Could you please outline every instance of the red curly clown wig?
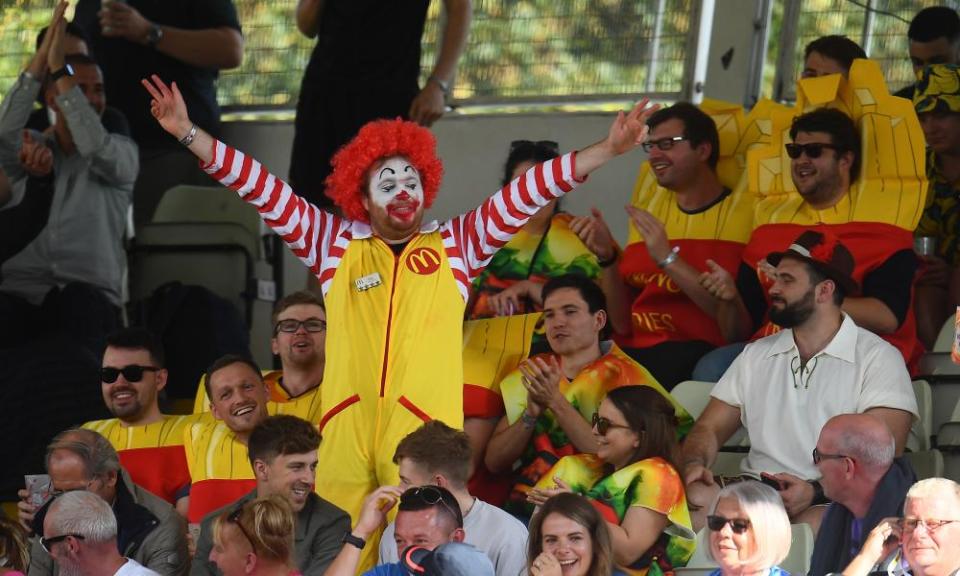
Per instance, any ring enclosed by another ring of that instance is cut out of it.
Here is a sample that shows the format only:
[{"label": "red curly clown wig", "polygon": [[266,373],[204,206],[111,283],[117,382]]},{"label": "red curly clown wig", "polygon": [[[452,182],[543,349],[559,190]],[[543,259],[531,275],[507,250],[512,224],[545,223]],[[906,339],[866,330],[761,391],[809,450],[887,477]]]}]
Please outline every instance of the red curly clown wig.
[{"label": "red curly clown wig", "polygon": [[415,123],[398,118],[394,120],[375,120],[364,125],[353,139],[339,150],[332,159],[332,171],[326,180],[326,193],[340,208],[347,218],[369,222],[369,215],[362,203],[362,198],[367,195],[370,169],[380,160],[395,156],[401,156],[409,160],[419,173],[423,188],[425,209],[431,206],[435,198],[442,179],[443,167],[435,152],[436,142],[431,132]]}]

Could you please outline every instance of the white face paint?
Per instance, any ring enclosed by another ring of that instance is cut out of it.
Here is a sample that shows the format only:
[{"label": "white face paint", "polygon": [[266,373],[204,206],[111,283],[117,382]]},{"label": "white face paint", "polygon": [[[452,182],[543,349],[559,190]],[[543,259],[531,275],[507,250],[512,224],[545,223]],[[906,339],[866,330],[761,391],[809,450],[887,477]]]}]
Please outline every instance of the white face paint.
[{"label": "white face paint", "polygon": [[424,197],[419,172],[405,157],[395,156],[385,159],[371,174],[368,193],[371,203],[381,210],[370,210],[372,219],[376,219],[375,212],[382,212],[393,225],[408,225],[414,222],[422,212]]}]

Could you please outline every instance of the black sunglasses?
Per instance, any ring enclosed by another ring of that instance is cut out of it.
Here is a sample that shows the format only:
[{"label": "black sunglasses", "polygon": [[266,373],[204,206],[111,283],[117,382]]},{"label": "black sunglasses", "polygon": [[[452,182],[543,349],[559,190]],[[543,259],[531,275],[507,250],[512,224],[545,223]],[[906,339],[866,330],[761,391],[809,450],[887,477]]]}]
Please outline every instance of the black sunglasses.
[{"label": "black sunglasses", "polygon": [[64,534],[59,536],[49,537],[41,537],[39,540],[42,547],[48,554],[52,554],[50,549],[53,545],[66,539],[72,537],[79,540],[85,540],[84,536],[80,534]]},{"label": "black sunglasses", "polygon": [[144,372],[157,372],[160,368],[149,366],[133,365],[129,365],[122,368],[108,367],[101,368],[100,373],[102,382],[107,383],[115,383],[122,372],[125,379],[130,382],[138,382],[143,378]]},{"label": "black sunglasses", "polygon": [[592,417],[591,424],[592,422],[592,427],[595,427],[601,436],[605,436],[611,428],[619,428],[630,429],[630,426],[615,424],[605,417],[599,416],[599,414],[595,412]]},{"label": "black sunglasses", "polygon": [[542,148],[555,153],[559,153],[559,145],[556,141],[546,140],[535,141],[527,140],[515,140],[510,143],[511,151],[521,147],[529,147]]},{"label": "black sunglasses", "polygon": [[240,521],[240,517],[243,511],[245,503],[241,503],[230,514],[227,518],[228,522],[234,524],[248,541],[253,549],[257,550],[253,540]]},{"label": "black sunglasses", "polygon": [[457,521],[460,527],[463,523],[463,518],[458,503],[454,503],[454,506],[447,502],[443,493],[438,487],[430,485],[408,488],[401,496],[400,503],[401,509],[417,502],[431,506],[442,505]]},{"label": "black sunglasses", "polygon": [[840,150],[837,146],[825,143],[809,143],[805,144],[787,143],[785,146],[787,154],[791,159],[798,159],[804,152],[808,158],[815,159],[820,157],[824,149]]},{"label": "black sunglasses", "polygon": [[650,140],[643,142],[641,146],[645,152],[650,152],[655,147],[662,151],[666,151],[672,149],[676,143],[689,140],[687,137],[681,136],[676,136],[672,137],[667,137],[655,140]]},{"label": "black sunglasses", "polygon": [[730,519],[717,515],[709,515],[707,518],[707,523],[708,527],[711,531],[718,532],[722,530],[726,524],[730,524],[732,531],[736,534],[744,534],[751,526],[751,522],[747,519]]}]

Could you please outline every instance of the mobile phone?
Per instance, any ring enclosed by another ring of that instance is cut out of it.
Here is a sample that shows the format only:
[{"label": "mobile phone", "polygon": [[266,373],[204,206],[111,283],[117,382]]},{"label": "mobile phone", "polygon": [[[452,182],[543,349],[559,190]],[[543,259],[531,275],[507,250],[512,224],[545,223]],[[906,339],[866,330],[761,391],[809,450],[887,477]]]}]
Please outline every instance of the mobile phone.
[{"label": "mobile phone", "polygon": [[773,488],[778,491],[782,491],[784,488],[782,482],[770,474],[766,473],[760,473],[760,481],[765,484]]},{"label": "mobile phone", "polygon": [[49,474],[36,474],[34,475],[25,475],[25,487],[29,494],[28,499],[29,503],[38,508],[42,507],[51,498],[52,486]]}]

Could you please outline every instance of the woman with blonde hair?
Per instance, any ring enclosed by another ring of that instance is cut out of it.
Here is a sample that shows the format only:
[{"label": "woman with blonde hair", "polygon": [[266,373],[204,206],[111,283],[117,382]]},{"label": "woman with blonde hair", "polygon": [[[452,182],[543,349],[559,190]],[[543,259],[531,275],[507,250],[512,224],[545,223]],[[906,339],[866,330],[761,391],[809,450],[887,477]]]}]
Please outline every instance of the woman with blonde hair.
[{"label": "woman with blonde hair", "polygon": [[719,492],[707,518],[709,533],[709,556],[721,566],[709,576],[748,576],[758,574],[769,576],[790,576],[787,572],[777,566],[789,553],[791,541],[791,529],[790,522],[779,495],[774,489],[757,481],[742,481],[725,487]]},{"label": "woman with blonde hair", "polygon": [[22,576],[27,573],[30,559],[29,554],[30,544],[25,530],[16,522],[4,517],[0,517],[0,576]]},{"label": "woman with blonde hair", "polygon": [[209,558],[225,576],[288,576],[299,573],[293,563],[295,519],[290,505],[282,496],[272,495],[243,503],[235,508],[220,515],[213,524],[213,546]]}]

